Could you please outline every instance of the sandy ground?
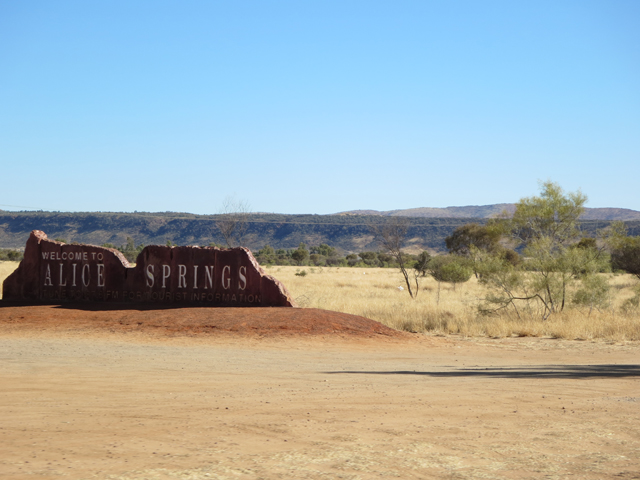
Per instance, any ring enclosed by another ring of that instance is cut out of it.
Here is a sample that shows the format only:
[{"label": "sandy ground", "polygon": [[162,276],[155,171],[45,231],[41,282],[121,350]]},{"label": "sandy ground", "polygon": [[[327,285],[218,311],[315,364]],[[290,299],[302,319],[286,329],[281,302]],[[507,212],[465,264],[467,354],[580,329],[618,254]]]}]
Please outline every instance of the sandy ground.
[{"label": "sandy ground", "polygon": [[383,337],[338,336],[329,334],[264,336],[226,333],[211,335],[169,335],[156,332],[81,328],[47,329],[32,325],[20,328],[0,322],[0,479],[56,478],[91,479],[370,479],[375,478],[440,479],[499,478],[512,479],[625,479],[640,478],[640,348],[638,344],[606,344],[523,338],[474,340],[421,336]]}]

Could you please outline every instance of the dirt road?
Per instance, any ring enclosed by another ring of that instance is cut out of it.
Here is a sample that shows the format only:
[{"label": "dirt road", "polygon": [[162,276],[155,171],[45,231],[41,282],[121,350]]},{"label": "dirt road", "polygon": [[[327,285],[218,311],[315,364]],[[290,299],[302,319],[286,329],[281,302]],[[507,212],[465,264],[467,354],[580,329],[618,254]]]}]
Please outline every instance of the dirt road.
[{"label": "dirt road", "polygon": [[227,334],[202,337],[148,335],[144,332],[20,329],[0,325],[0,479],[206,479],[304,479],[337,478],[470,479],[640,478],[640,350],[638,344],[615,345],[537,339],[469,340],[417,336],[401,338],[335,338],[331,335],[258,337]]}]

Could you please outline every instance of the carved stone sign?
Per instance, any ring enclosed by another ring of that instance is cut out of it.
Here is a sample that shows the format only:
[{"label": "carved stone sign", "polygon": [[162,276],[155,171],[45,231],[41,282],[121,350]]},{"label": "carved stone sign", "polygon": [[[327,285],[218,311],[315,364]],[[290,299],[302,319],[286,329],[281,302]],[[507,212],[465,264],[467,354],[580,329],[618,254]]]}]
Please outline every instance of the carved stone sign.
[{"label": "carved stone sign", "polygon": [[24,257],[17,270],[3,282],[3,299],[8,300],[53,303],[74,301],[179,304],[232,307],[291,307],[296,306],[284,286],[276,279],[266,274],[247,248],[222,249],[215,247],[190,247],[146,246],[138,256],[135,267],[131,266],[118,250],[96,246],[67,244],[49,240],[43,231],[33,230],[27,242]]}]

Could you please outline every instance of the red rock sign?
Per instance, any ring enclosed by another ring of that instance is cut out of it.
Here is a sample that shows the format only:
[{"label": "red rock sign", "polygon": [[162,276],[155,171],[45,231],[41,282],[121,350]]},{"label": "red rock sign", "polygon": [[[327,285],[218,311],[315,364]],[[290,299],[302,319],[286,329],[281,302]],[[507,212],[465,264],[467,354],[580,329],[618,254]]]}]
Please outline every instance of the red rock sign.
[{"label": "red rock sign", "polygon": [[8,300],[53,303],[68,301],[154,303],[232,307],[264,306],[294,307],[294,303],[286,289],[278,280],[266,274],[247,248],[220,249],[216,247],[183,247],[147,246],[138,256],[136,266],[132,267],[118,250],[88,245],[73,245],[49,240],[44,232],[33,230],[27,243],[24,258],[17,270],[3,282],[3,299]]}]

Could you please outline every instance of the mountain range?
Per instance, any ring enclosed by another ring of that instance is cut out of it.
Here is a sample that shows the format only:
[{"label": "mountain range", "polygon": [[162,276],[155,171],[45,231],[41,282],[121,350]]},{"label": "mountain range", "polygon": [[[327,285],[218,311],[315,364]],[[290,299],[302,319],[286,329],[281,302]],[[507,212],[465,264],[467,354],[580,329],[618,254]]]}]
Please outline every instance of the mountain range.
[{"label": "mountain range", "polygon": [[[356,210],[337,213],[336,215],[365,215],[388,216],[401,216],[421,218],[482,218],[486,219],[498,216],[504,211],[512,214],[515,210],[515,204],[509,203],[475,206],[461,206],[440,208],[426,207],[397,210],[384,211],[370,210]],[[621,208],[586,208],[581,218],[582,220],[633,221],[640,220],[640,211]]]},{"label": "mountain range", "polygon": [[[373,223],[384,223],[399,215],[409,217],[409,227],[406,244],[407,250],[412,253],[427,250],[433,253],[445,251],[445,238],[458,227],[470,222],[485,223],[487,219],[505,210],[513,209],[513,204],[438,208],[420,208],[382,212],[371,210],[359,210],[330,215],[254,213],[248,214],[245,245],[254,251],[268,244],[275,248],[296,248],[302,242],[309,246],[326,243],[346,253],[380,249],[369,226]],[[130,236],[137,244],[151,245],[171,243],[179,245],[206,245],[224,242],[217,225],[222,218],[218,215],[200,215],[176,212],[132,212],[10,212],[0,210],[0,248],[23,248],[32,230],[42,230],[52,239],[60,238],[66,241],[99,245],[106,243],[122,246]],[[640,235],[640,212],[626,209],[606,208],[586,209],[580,226],[585,235],[591,236],[614,220],[625,221],[630,235]]]}]

